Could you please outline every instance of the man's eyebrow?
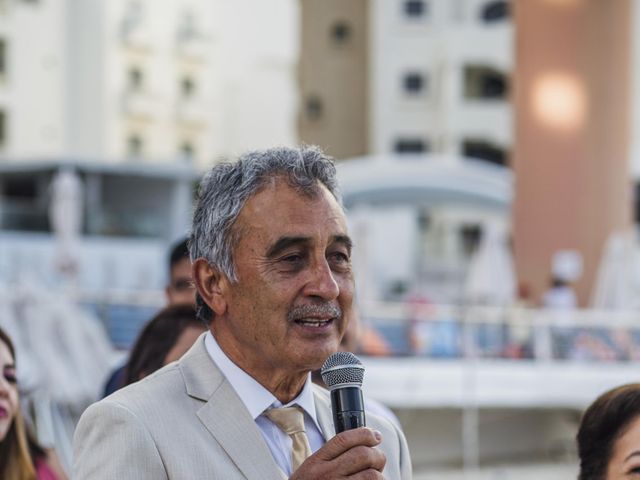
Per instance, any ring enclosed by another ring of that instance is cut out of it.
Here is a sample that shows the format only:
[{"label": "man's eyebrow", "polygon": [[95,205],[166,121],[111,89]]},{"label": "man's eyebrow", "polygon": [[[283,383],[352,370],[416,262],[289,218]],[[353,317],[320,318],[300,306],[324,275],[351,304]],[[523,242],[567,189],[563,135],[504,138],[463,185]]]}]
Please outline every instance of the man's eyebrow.
[{"label": "man's eyebrow", "polygon": [[300,236],[295,236],[291,237],[281,237],[271,246],[267,252],[266,257],[272,257],[276,256],[291,246],[296,245],[308,243],[310,239],[308,237]]},{"label": "man's eyebrow", "polygon": [[335,243],[339,243],[343,244],[351,253],[351,251],[353,247],[353,242],[349,236],[347,235],[338,235],[333,237],[333,242]]}]

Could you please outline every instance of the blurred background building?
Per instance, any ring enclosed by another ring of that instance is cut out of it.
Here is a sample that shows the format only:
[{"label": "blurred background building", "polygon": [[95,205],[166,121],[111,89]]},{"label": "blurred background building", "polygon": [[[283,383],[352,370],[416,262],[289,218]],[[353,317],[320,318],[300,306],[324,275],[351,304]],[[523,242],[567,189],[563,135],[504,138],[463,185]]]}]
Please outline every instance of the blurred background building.
[{"label": "blurred background building", "polygon": [[0,6],[0,119],[0,152],[12,159],[67,156],[112,162],[185,162],[204,168],[221,155],[229,155],[248,148],[295,141],[297,34],[296,6],[294,2],[278,0],[265,5],[254,2],[212,2],[195,0],[163,3],[141,0],[37,1],[3,0]]},{"label": "blurred background building", "polygon": [[[395,408],[410,438],[418,478],[458,479],[463,469],[470,478],[567,478],[575,474],[573,437],[581,409],[606,387],[634,379],[640,354],[638,241],[640,158],[640,21],[639,0],[269,0],[188,0],[177,2],[142,0],[0,0],[0,281],[7,304],[38,302],[24,283],[62,292],[101,322],[118,359],[161,303],[169,244],[187,233],[197,179],[211,164],[249,149],[306,142],[319,145],[336,159],[355,244],[354,260],[363,319],[381,335],[390,358],[366,358],[368,393]],[[569,291],[580,309],[552,310],[545,300]],[[69,415],[69,423],[92,396],[90,387]],[[17,306],[6,309],[8,318],[26,310]],[[552,280],[563,285],[547,296]]]},{"label": "blurred background building", "polygon": [[300,136],[305,142],[326,145],[336,158],[347,158],[366,154],[417,153],[431,152],[476,158],[506,166],[513,139],[512,113],[509,98],[510,77],[513,67],[513,29],[508,2],[479,0],[385,1],[323,2],[319,0],[302,0],[302,53],[300,59],[300,86],[302,102],[300,116]]}]

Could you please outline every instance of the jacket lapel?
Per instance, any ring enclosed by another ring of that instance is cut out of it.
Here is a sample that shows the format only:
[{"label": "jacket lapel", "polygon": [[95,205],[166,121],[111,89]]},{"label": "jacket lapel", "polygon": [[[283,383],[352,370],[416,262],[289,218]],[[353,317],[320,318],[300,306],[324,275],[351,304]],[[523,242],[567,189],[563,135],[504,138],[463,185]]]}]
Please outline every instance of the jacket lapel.
[{"label": "jacket lapel", "polygon": [[205,402],[197,412],[197,416],[211,434],[222,447],[248,480],[262,480],[266,478],[286,478],[274,461],[258,427],[239,397],[207,353],[202,335],[187,354],[181,359],[180,364],[188,394]]}]

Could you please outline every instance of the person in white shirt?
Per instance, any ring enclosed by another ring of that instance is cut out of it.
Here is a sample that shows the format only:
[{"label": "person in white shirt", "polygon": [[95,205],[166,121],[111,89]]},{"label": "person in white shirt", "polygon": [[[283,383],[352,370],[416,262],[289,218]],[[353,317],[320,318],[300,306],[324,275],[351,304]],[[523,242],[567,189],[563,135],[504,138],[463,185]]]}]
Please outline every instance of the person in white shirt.
[{"label": "person in white shirt", "polygon": [[201,182],[190,240],[193,278],[197,288],[196,302],[200,317],[209,322],[209,331],[199,338],[189,352],[177,362],[91,406],[81,417],[74,439],[74,479],[253,479],[380,478],[404,480],[411,478],[411,464],[406,441],[401,431],[387,420],[370,414],[367,427],[335,434],[327,391],[312,384],[309,375],[337,350],[353,307],[354,280],[351,265],[351,243],[337,187],[334,163],[316,147],[279,148],[247,153],[235,163],[216,164]]}]

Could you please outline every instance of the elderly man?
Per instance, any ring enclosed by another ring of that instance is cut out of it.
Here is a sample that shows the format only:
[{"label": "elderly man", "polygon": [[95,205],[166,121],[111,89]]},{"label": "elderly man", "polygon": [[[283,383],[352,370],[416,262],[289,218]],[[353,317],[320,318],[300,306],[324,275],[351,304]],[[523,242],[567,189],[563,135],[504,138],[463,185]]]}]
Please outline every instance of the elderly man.
[{"label": "elderly man", "polygon": [[351,314],[354,289],[351,261],[351,243],[337,189],[334,164],[316,148],[280,148],[246,154],[234,164],[217,164],[202,181],[194,217],[190,248],[201,316],[210,321],[210,331],[204,334],[181,360],[91,406],[82,416],[74,440],[75,458],[74,479],[87,479],[254,479],[410,479],[411,471],[409,454],[403,434],[388,421],[368,414],[367,427],[335,434],[328,393],[310,382],[310,373],[337,349]]}]

